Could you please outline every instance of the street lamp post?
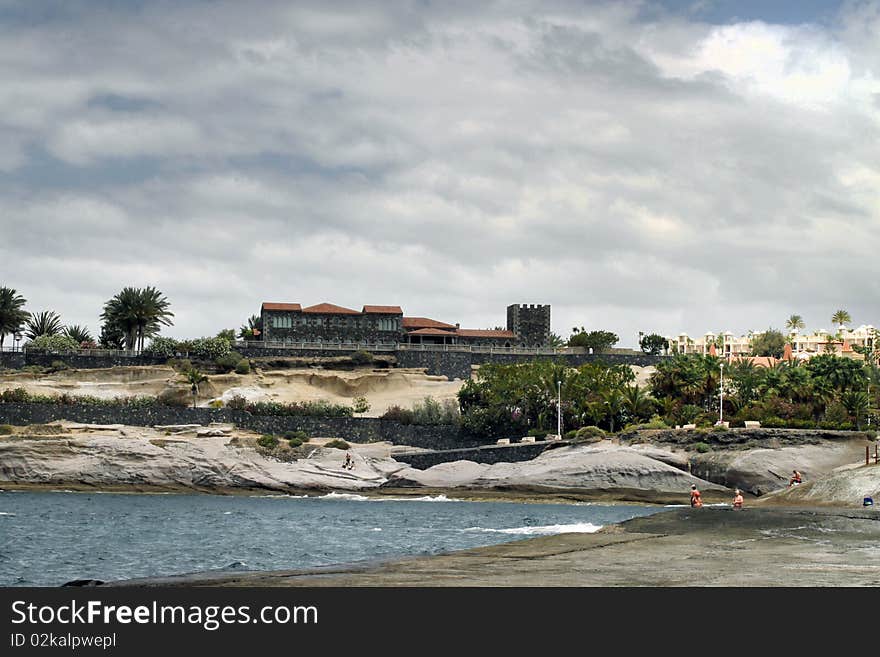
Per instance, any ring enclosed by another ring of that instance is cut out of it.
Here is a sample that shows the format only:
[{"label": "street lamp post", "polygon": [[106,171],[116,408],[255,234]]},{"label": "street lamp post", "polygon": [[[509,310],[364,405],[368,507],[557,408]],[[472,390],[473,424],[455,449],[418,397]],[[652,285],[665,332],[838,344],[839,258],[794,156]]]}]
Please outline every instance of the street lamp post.
[{"label": "street lamp post", "polygon": [[557,421],[557,435],[560,439],[562,437],[561,426],[562,426],[561,403],[561,381],[557,381],[558,390]]},{"label": "street lamp post", "polygon": [[720,388],[719,417],[719,425],[723,423],[723,369],[724,365],[722,362],[720,365]]}]

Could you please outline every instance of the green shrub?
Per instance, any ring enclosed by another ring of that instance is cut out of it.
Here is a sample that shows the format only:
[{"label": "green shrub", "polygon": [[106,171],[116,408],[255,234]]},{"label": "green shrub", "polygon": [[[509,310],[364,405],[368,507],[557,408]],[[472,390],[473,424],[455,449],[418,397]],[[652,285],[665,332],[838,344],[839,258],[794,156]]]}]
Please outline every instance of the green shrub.
[{"label": "green shrub", "polygon": [[543,437],[550,433],[550,430],[544,429],[531,429],[525,434],[528,436],[539,437]]},{"label": "green shrub", "polygon": [[460,423],[460,414],[458,404],[455,400],[445,400],[441,403],[429,396],[427,396],[420,402],[413,403],[412,414],[412,424],[423,425],[454,425]]},{"label": "green shrub", "polygon": [[360,350],[353,353],[350,358],[351,358],[352,363],[359,365],[364,365],[373,363],[374,358],[373,354],[364,350]]},{"label": "green shrub", "polygon": [[278,445],[278,440],[276,436],[268,434],[266,434],[257,439],[257,444],[261,447],[268,449],[275,449]]},{"label": "green shrub", "polygon": [[230,341],[224,338],[210,338],[204,337],[193,340],[187,341],[180,344],[181,350],[185,350],[191,357],[201,360],[215,361],[220,358],[227,355],[231,352],[232,348]]},{"label": "green shrub", "polygon": [[288,443],[291,448],[295,448],[300,446],[303,444],[303,440],[299,438],[292,438],[290,439],[289,439]]},{"label": "green shrub", "polygon": [[703,409],[699,406],[691,404],[683,405],[678,413],[683,424],[695,423],[693,422],[703,414]]},{"label": "green shrub", "polygon": [[211,401],[210,403],[210,407],[214,409],[219,409],[224,407],[224,404],[222,400],[218,399]]},{"label": "green shrub", "polygon": [[299,439],[302,443],[309,442],[309,437],[306,432],[301,430],[295,431],[286,431],[283,435],[285,439],[292,440]]},{"label": "green shrub", "polygon": [[251,369],[250,362],[246,359],[242,358],[236,365],[235,368],[235,372],[240,375],[245,375],[250,373]]},{"label": "green shrub", "polygon": [[29,401],[29,396],[25,388],[18,387],[20,388],[8,389],[0,393],[0,402],[7,403],[24,403]]},{"label": "green shrub", "polygon": [[66,370],[70,368],[64,361],[58,360],[53,360],[51,363],[51,370],[56,372]]},{"label": "green shrub", "polygon": [[324,417],[353,417],[353,407],[329,403],[323,400],[307,401],[286,403],[274,402],[255,402],[246,404],[245,410],[254,415],[271,416],[301,416]]},{"label": "green shrub", "polygon": [[414,418],[412,410],[403,408],[398,405],[394,405],[389,407],[381,417],[381,419],[389,420],[398,422],[402,424],[412,424]]},{"label": "green shrub", "polygon": [[241,355],[236,352],[232,351],[215,359],[214,362],[215,366],[223,373],[227,373],[232,372],[243,358]]},{"label": "green shrub", "polygon": [[169,337],[157,337],[152,339],[144,351],[148,354],[157,357],[173,358],[180,350],[178,341]]},{"label": "green shrub", "polygon": [[238,394],[234,394],[229,400],[226,404],[226,407],[233,410],[245,410],[248,403],[247,399],[243,396]]},{"label": "green shrub", "polygon": [[578,429],[575,436],[576,440],[581,441],[598,439],[602,439],[606,438],[607,434],[603,429],[595,426],[585,426]]},{"label": "green shrub", "polygon": [[171,358],[166,361],[166,365],[170,366],[177,371],[182,373],[186,373],[192,369],[192,365],[189,359],[175,359]]},{"label": "green shrub", "polygon": [[641,423],[628,425],[624,428],[624,431],[653,430],[670,428],[669,426],[659,415],[654,415],[649,421]]},{"label": "green shrub", "polygon": [[705,453],[711,450],[710,449],[709,445],[704,442],[697,442],[694,446],[695,451],[699,453]]},{"label": "green shrub", "polygon": [[566,432],[565,432],[563,437],[567,440],[572,440],[576,438],[577,430],[571,430]]},{"label": "green shrub", "polygon": [[371,407],[369,402],[365,396],[357,396],[353,401],[354,408],[354,412],[360,414],[365,413],[369,411]]},{"label": "green shrub", "polygon": [[723,425],[716,425],[712,427],[712,431],[715,432],[724,432],[728,431],[728,427]]},{"label": "green shrub", "polygon": [[52,352],[56,352],[75,351],[79,349],[79,344],[74,339],[62,334],[54,335],[41,335],[35,338],[24,346],[29,350]]},{"label": "green shrub", "polygon": [[13,429],[11,425],[2,424],[4,425],[0,425],[0,435],[9,435],[13,433]]},{"label": "green shrub", "polygon": [[337,449],[346,450],[350,449],[350,445],[346,441],[339,439],[333,439],[325,444],[324,447],[329,448],[333,448]]}]

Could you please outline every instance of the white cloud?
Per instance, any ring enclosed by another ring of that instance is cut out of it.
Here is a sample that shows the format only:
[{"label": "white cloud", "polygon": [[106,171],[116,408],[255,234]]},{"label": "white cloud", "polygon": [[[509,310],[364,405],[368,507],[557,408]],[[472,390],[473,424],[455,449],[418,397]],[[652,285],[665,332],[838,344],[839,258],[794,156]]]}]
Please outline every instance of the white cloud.
[{"label": "white cloud", "polygon": [[849,5],[831,26],[742,23],[715,26],[668,14],[646,22],[637,3],[578,3],[559,0],[548,4],[342,6],[264,2],[257,10],[232,2],[149,5],[137,14],[91,11],[87,5],[59,20],[0,27],[0,116],[0,229],[18,229],[17,245],[0,244],[4,278],[40,308],[54,304],[83,323],[117,287],[159,284],[175,305],[177,335],[205,334],[254,314],[263,300],[401,304],[407,312],[479,327],[502,324],[507,303],[553,303],[554,328],[564,334],[574,325],[608,328],[621,334],[761,328],[796,312],[818,323],[830,305],[847,307],[858,322],[880,323],[868,299],[877,294],[880,269],[871,247],[879,242],[880,52],[871,26],[880,25],[878,3]]}]

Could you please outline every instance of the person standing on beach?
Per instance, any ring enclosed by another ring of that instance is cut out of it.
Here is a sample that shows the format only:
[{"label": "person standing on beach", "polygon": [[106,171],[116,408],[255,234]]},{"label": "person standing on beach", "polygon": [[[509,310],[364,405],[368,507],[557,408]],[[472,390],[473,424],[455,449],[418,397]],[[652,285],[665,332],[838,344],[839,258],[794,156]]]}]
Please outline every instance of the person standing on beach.
[{"label": "person standing on beach", "polygon": [[736,489],[734,498],[733,503],[733,509],[743,509],[743,497],[740,490]]},{"label": "person standing on beach", "polygon": [[703,505],[701,498],[701,494],[694,483],[691,487],[690,497],[690,501],[691,507],[697,508],[701,508]]}]

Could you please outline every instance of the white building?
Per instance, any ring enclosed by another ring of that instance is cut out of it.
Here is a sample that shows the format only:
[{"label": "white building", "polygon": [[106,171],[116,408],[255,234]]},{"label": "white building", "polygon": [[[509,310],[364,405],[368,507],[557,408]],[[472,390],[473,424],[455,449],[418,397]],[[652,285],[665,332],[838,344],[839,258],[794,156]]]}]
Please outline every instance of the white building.
[{"label": "white building", "polygon": [[[788,334],[793,353],[808,357],[813,354],[832,353],[862,357],[853,348],[880,349],[880,331],[871,325],[863,325],[853,329],[844,328],[834,333],[821,329],[808,334],[801,334],[795,330]],[[713,344],[715,354],[724,357],[750,355],[752,339],[760,335],[764,331],[750,331],[747,335],[737,336],[729,331],[717,333],[710,331],[698,337],[692,337],[683,332],[675,336],[666,336],[670,353],[711,355]]]}]

